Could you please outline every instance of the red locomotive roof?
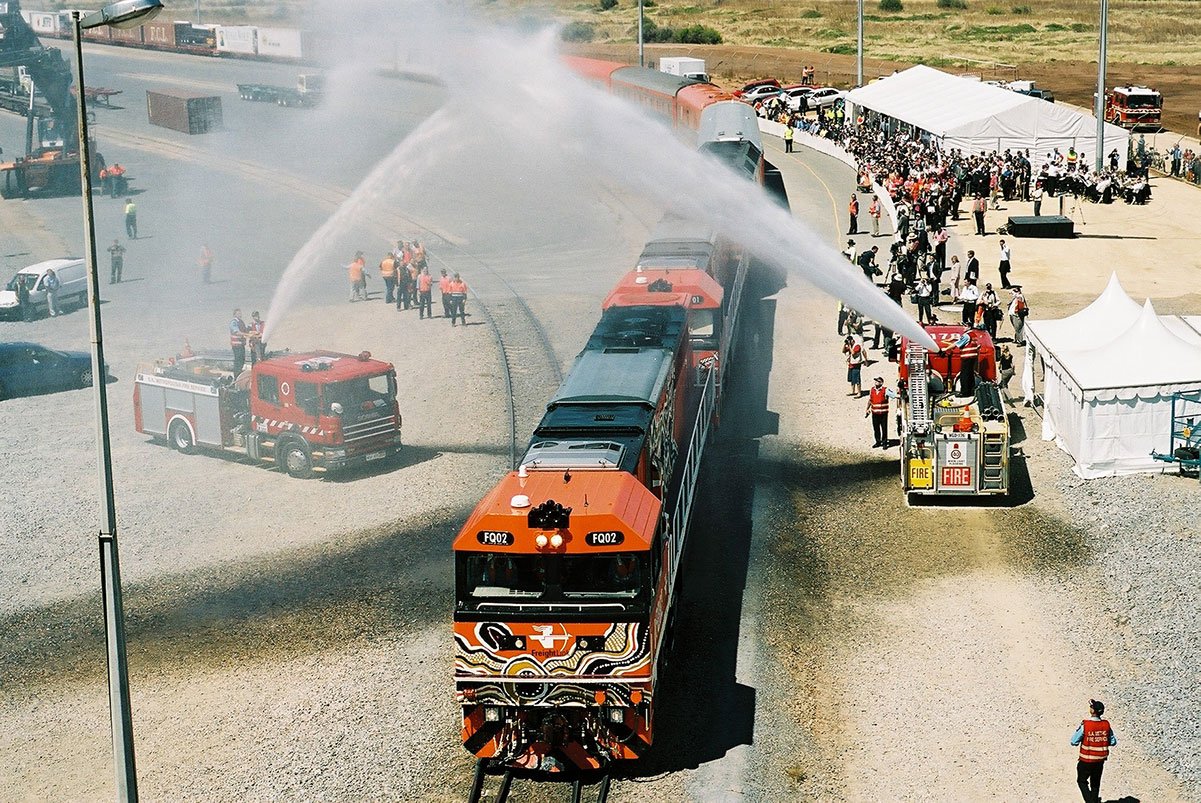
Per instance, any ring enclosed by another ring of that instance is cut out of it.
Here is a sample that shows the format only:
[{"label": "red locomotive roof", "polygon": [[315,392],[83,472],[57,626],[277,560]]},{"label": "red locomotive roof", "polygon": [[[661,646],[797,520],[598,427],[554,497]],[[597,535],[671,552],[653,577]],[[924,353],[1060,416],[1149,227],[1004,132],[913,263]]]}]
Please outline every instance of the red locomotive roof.
[{"label": "red locomotive roof", "polygon": [[583,77],[599,81],[608,86],[613,72],[618,69],[629,66],[625,64],[584,57],[564,55],[562,59],[569,68]]},{"label": "red locomotive roof", "polygon": [[[613,306],[670,305],[698,308],[721,308],[724,291],[720,284],[705,271],[694,268],[671,269],[667,268],[650,268],[631,271],[624,275],[617,285],[605,299],[602,308],[607,309]],[[654,283],[661,280],[671,284],[670,292],[649,290]],[[664,261],[671,261],[669,256]]]},{"label": "red locomotive roof", "polygon": [[[574,470],[565,476],[565,472],[534,469],[525,478],[512,471],[482,500],[469,517],[454,542],[456,551],[502,551],[529,554],[563,552],[577,554],[600,552],[645,550],[650,548],[659,518],[661,502],[631,474],[615,470]],[[572,509],[569,527],[563,530],[548,530],[528,527],[529,511],[549,500]],[[536,546],[535,539],[538,535],[551,536],[557,532],[563,537],[561,548]],[[605,537],[596,545],[589,545],[589,534],[621,533],[621,538]]]},{"label": "red locomotive roof", "polygon": [[384,373],[393,368],[391,363],[371,358],[369,352],[363,352],[360,356],[327,351],[312,351],[274,356],[262,362],[259,370],[275,375],[286,375],[297,374],[307,377],[311,376],[314,381],[330,382]]}]

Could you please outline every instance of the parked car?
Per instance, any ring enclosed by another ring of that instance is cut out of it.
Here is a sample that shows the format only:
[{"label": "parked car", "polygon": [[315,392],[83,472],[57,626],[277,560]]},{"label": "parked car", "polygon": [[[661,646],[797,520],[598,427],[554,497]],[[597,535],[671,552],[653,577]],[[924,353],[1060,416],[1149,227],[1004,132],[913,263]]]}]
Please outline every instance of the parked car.
[{"label": "parked car", "polygon": [[1034,88],[1035,89],[1023,90],[1013,90],[1019,93],[1043,100],[1051,103],[1055,103],[1055,97],[1049,90]]},{"label": "parked car", "polygon": [[56,351],[37,344],[25,342],[0,343],[0,399],[91,387],[93,379],[91,358],[88,353]]},{"label": "parked car", "polygon": [[733,93],[735,97],[741,98],[747,93],[760,87],[767,86],[774,87],[778,89],[781,85],[778,79],[770,78],[765,78],[752,81]]},{"label": "parked car", "polygon": [[810,92],[807,96],[808,105],[810,109],[816,109],[830,106],[845,98],[846,93],[832,87],[823,87]]},{"label": "parked car", "polygon": [[794,112],[799,111],[802,97],[806,97],[816,90],[823,88],[810,85],[794,85],[782,88],[782,95],[785,96],[789,108]]},{"label": "parked car", "polygon": [[0,292],[0,316],[7,318],[21,318],[21,313],[18,298],[18,288],[23,283],[29,290],[29,302],[35,313],[48,312],[45,288],[46,271],[54,270],[60,281],[58,300],[60,308],[65,308],[73,303],[83,306],[87,305],[87,287],[85,262],[82,258],[64,257],[34,264],[20,269]]},{"label": "parked car", "polygon": [[758,102],[767,100],[780,94],[781,90],[779,86],[767,85],[762,85],[753,88],[743,93],[739,99],[745,102],[753,105]]}]

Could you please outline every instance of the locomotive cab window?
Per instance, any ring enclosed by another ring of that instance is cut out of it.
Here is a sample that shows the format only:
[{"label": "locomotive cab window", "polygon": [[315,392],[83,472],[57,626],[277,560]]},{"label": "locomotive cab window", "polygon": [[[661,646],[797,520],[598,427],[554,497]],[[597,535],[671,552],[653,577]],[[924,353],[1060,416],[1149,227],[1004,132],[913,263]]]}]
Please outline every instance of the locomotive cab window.
[{"label": "locomotive cab window", "polygon": [[614,607],[627,613],[637,613],[643,610],[650,593],[650,556],[644,553],[606,553],[591,555],[535,555],[476,553],[463,553],[457,561],[458,598],[470,609],[482,611],[496,610],[519,611],[528,604],[531,612],[561,609],[560,614],[585,612],[590,605]]},{"label": "locomotive cab window", "polygon": [[717,309],[692,309],[689,314],[689,335],[691,344],[695,347],[707,349],[716,349],[718,345]]},{"label": "locomotive cab window", "polygon": [[608,553],[599,555],[564,556],[562,560],[561,585],[564,597],[571,600],[586,599],[633,599],[643,588],[643,557],[634,553]]}]

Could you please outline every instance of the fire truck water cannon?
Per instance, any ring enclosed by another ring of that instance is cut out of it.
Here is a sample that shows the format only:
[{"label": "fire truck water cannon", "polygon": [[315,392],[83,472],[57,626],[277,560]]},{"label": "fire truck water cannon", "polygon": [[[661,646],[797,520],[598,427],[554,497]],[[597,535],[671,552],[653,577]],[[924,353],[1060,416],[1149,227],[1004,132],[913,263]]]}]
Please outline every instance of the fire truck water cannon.
[{"label": "fire truck water cannon", "polygon": [[1009,432],[1007,415],[999,387],[994,343],[986,332],[964,326],[934,325],[925,329],[937,346],[934,351],[903,338],[900,371],[901,380],[901,464],[903,489],[911,496],[956,496],[1005,495],[1009,488]]}]

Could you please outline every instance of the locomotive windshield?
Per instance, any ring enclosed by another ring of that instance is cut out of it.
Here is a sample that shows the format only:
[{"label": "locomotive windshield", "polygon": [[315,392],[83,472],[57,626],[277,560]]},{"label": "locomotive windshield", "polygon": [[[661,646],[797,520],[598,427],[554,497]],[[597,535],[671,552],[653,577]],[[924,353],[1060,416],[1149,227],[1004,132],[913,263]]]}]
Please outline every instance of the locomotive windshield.
[{"label": "locomotive windshield", "polygon": [[648,590],[645,553],[608,553],[592,555],[526,555],[467,553],[459,557],[460,600],[469,608],[481,611],[518,611],[523,609],[547,611],[559,608],[567,610],[586,610],[591,603],[612,609],[615,603],[624,611],[643,610],[644,596]]}]

